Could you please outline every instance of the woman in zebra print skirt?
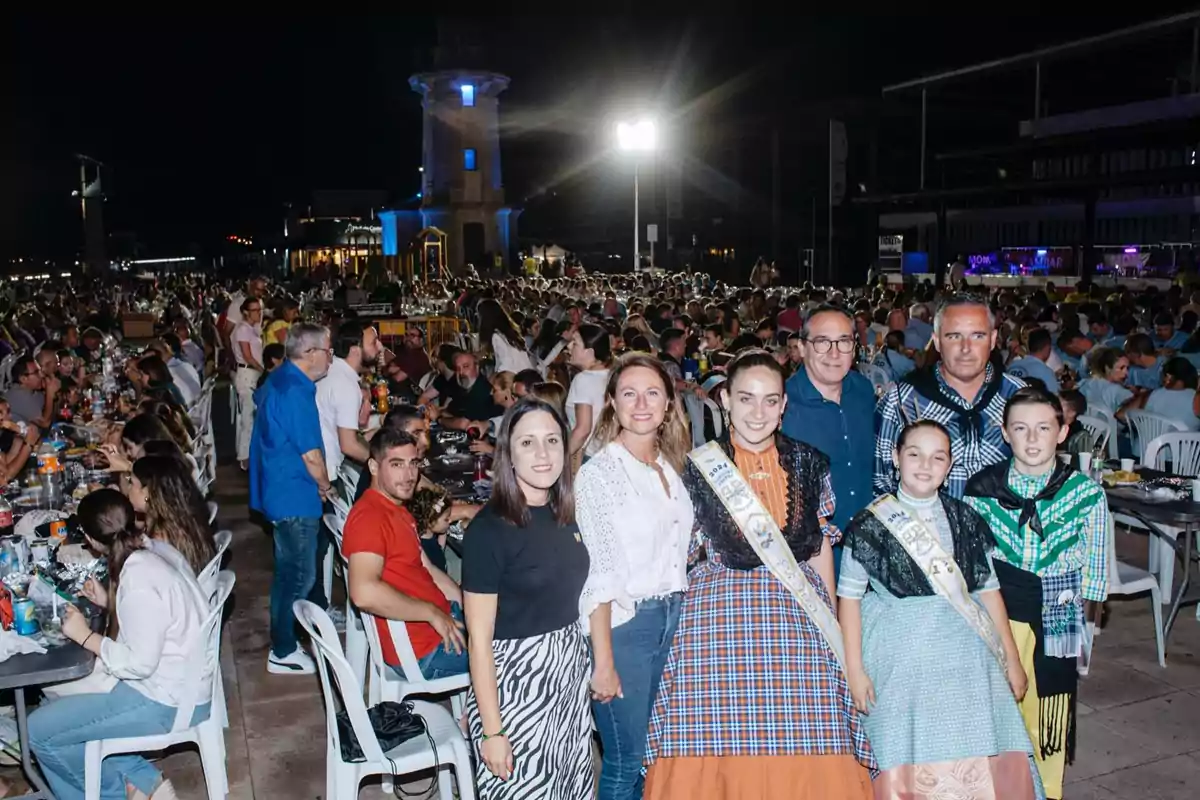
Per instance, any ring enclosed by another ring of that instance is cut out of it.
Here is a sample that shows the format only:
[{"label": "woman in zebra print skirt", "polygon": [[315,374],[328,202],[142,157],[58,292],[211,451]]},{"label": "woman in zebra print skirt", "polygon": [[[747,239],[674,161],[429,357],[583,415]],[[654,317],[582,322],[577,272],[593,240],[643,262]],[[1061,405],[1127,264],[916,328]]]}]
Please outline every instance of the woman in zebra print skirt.
[{"label": "woman in zebra print skirt", "polygon": [[462,577],[472,685],[467,701],[470,733],[479,755],[476,777],[480,797],[486,800],[587,800],[595,795],[589,700],[590,659],[579,621],[579,600],[588,572],[588,554],[576,527],[570,468],[566,468],[569,434],[561,415],[546,402],[527,396],[507,411],[497,437],[493,492],[489,503],[474,519],[465,533]]}]

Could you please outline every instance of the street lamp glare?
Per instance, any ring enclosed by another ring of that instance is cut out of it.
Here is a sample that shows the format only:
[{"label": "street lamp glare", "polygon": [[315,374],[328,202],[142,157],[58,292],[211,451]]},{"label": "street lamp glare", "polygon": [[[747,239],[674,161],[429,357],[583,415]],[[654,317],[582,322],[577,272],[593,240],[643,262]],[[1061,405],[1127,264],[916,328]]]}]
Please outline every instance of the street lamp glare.
[{"label": "street lamp glare", "polygon": [[642,120],[635,123],[620,122],[617,126],[617,137],[619,149],[627,151],[653,151],[657,144],[657,131],[655,123],[650,120]]}]

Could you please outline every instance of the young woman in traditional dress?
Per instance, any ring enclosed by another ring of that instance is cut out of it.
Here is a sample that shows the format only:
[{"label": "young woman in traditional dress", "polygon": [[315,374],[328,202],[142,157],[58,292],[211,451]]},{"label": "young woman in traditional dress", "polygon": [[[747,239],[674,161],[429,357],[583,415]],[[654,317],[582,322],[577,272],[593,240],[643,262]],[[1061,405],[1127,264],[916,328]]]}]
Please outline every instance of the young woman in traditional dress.
[{"label": "young woman in traditional dress", "polygon": [[1033,750],[1016,701],[1026,692],[1026,681],[988,552],[994,543],[989,528],[980,515],[963,502],[939,492],[952,463],[949,436],[941,424],[927,420],[909,424],[900,435],[893,457],[900,476],[898,493],[884,495],[856,515],[847,527],[838,592],[850,687],[882,773],[874,781],[875,800],[921,800],[950,797],[966,800],[1031,800],[1044,797],[1032,756]]},{"label": "young woman in traditional dress", "polygon": [[594,714],[604,751],[598,793],[599,800],[640,800],[643,792],[642,765],[651,710],[679,619],[693,523],[693,506],[680,476],[690,442],[673,383],[659,359],[637,353],[623,356],[611,370],[595,435],[598,451],[580,470],[576,481],[577,521],[590,555],[590,569],[579,609],[591,636],[594,660],[592,686]]},{"label": "young woman in traditional dress", "polygon": [[569,435],[561,415],[547,403],[527,396],[509,409],[499,431],[494,469],[495,483],[490,503],[475,516],[465,535],[462,585],[469,638],[471,686],[467,704],[471,737],[478,747],[477,785],[482,800],[588,800],[595,796],[591,741],[592,722],[588,702],[589,656],[578,618],[579,598],[588,574],[588,554],[575,525],[571,472],[566,466]]},{"label": "young woman in traditional dress", "polygon": [[816,450],[777,433],[786,402],[783,370],[770,352],[747,349],[727,365],[729,437],[689,453],[684,481],[694,504],[697,553],[701,545],[708,558],[691,572],[679,623],[654,706],[647,745],[645,797],[649,800],[708,799],[868,800],[872,795],[869,770],[876,767],[841,665],[842,643],[832,604],[833,560],[831,546],[841,535],[829,522],[834,508],[827,458]]}]

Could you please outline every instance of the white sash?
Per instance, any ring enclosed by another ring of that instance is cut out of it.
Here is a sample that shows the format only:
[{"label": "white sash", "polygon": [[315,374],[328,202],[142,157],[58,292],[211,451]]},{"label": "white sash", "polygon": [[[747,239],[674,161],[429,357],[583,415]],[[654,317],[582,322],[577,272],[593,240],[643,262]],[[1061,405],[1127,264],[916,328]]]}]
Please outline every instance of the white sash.
[{"label": "white sash", "polygon": [[[690,452],[689,456],[739,528],[760,559],[794,596],[811,621],[815,624],[843,668],[845,663],[843,637],[836,618],[799,566],[777,523],[737,468],[715,442],[710,442]],[[832,588],[828,587],[832,598]]]},{"label": "white sash", "polygon": [[904,548],[924,574],[936,594],[945,599],[980,637],[998,660],[1002,668],[1006,669],[1007,662],[1003,646],[991,620],[971,597],[964,578],[953,557],[948,554],[925,524],[908,513],[894,496],[889,494],[879,498],[870,505],[869,509]]}]

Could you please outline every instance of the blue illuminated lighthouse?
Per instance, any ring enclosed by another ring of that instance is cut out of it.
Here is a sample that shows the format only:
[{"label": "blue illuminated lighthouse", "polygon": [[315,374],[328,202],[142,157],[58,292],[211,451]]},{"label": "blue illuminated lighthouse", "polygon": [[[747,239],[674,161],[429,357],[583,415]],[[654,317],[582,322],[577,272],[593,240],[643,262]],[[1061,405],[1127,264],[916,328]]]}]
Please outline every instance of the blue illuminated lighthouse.
[{"label": "blue illuminated lighthouse", "polygon": [[422,97],[423,117],[423,175],[421,215],[425,226],[433,226],[446,233],[446,266],[455,272],[472,263],[482,275],[498,264],[508,265],[515,215],[505,203],[499,141],[499,95],[509,86],[508,76],[484,70],[445,69],[413,75],[409,80],[410,87]]}]

